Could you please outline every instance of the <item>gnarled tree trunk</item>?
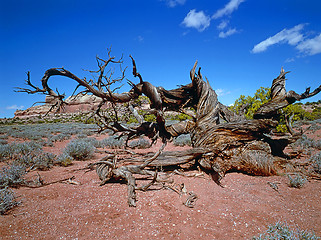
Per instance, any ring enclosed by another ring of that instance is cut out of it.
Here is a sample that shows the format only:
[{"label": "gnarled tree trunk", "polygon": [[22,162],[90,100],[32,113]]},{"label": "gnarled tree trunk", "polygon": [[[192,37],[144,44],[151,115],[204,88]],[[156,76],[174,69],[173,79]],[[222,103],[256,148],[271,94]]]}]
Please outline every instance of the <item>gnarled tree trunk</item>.
[{"label": "gnarled tree trunk", "polygon": [[[142,159],[143,163],[138,165],[118,166],[114,156],[108,156],[97,163],[97,172],[103,184],[112,179],[124,178],[128,183],[129,198],[128,202],[130,206],[135,206],[135,192],[137,188],[133,174],[140,174],[154,176],[153,183],[159,180],[156,173],[145,168],[164,166],[176,166],[189,162],[194,161],[212,174],[214,180],[219,183],[226,172],[234,170],[256,175],[271,175],[277,172],[274,162],[276,157],[286,157],[283,151],[286,146],[299,138],[302,133],[295,133],[291,127],[290,121],[286,121],[290,133],[280,136],[274,135],[273,131],[278,123],[279,110],[299,100],[313,96],[321,91],[321,86],[312,92],[308,89],[300,95],[292,91],[286,92],[285,85],[285,78],[286,72],[282,69],[280,75],[273,81],[271,91],[271,100],[262,106],[254,115],[254,119],[247,119],[242,115],[238,115],[230,110],[218,101],[217,95],[208,82],[204,80],[199,69],[196,74],[197,61],[190,72],[191,83],[172,90],[166,90],[161,87],[155,87],[151,83],[144,81],[142,77],[137,71],[136,63],[132,57],[133,69],[133,76],[139,78],[139,84],[128,81],[132,88],[128,93],[117,94],[110,88],[115,82],[123,80],[125,75],[123,71],[120,78],[115,79],[105,76],[104,71],[108,64],[121,64],[122,60],[115,61],[108,51],[109,59],[103,60],[97,57],[99,70],[90,72],[98,74],[98,79],[89,81],[79,78],[70,72],[62,68],[55,68],[47,70],[42,80],[42,89],[31,84],[29,72],[27,84],[34,90],[19,88],[19,91],[26,92],[31,94],[39,92],[53,96],[57,100],[53,107],[58,109],[64,105],[63,96],[53,91],[48,85],[49,77],[59,75],[75,80],[78,84],[77,88],[84,87],[83,91],[77,94],[92,94],[101,98],[102,102],[94,112],[101,131],[108,129],[121,133],[131,139],[143,135],[149,137],[153,144],[159,137],[164,143],[159,151],[152,156]],[[151,111],[156,117],[156,123],[144,122],[132,106],[129,110],[137,118],[140,125],[136,127],[130,127],[123,124],[119,119],[117,108],[117,103],[130,103],[142,94],[148,97],[151,103]],[[193,149],[181,152],[169,152],[163,151],[167,142],[180,135],[190,133]],[[167,126],[164,116],[164,111],[170,110],[184,113],[186,108],[193,108],[195,112],[192,119]],[[115,113],[112,118],[101,107],[107,102],[111,102]]]}]

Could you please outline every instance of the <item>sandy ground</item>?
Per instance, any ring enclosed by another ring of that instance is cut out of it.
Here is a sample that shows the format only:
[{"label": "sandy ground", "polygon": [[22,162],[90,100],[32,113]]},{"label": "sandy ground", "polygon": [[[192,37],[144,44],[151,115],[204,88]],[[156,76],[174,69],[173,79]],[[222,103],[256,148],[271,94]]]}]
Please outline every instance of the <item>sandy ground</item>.
[{"label": "sandy ground", "polygon": [[[187,196],[180,196],[172,190],[166,189],[159,190],[158,185],[145,192],[137,191],[137,208],[130,208],[127,204],[127,184],[111,183],[101,186],[95,171],[86,172],[82,169],[90,162],[95,162],[99,157],[98,153],[95,159],[83,162],[74,162],[73,166],[65,167],[54,166],[50,171],[38,171],[46,183],[71,177],[80,185],[75,185],[64,183],[58,183],[38,188],[30,188],[22,187],[14,190],[21,204],[6,215],[0,216],[0,239],[171,239],[250,239],[254,236],[265,231],[268,225],[283,221],[295,227],[312,230],[321,237],[321,181],[311,180],[300,189],[290,188],[287,176],[255,177],[239,173],[228,173],[221,183],[225,187],[217,186],[207,174],[194,178],[176,175],[172,177],[177,184],[183,183],[189,193],[191,191],[197,195],[198,199],[194,208],[189,208],[182,204]],[[57,153],[61,152],[66,142],[45,150]],[[27,175],[28,180],[36,177],[37,172],[32,172]],[[269,182],[276,183],[279,188],[278,192],[270,186]],[[143,184],[143,180],[138,180],[137,185]],[[171,145],[165,150],[172,150]]]}]

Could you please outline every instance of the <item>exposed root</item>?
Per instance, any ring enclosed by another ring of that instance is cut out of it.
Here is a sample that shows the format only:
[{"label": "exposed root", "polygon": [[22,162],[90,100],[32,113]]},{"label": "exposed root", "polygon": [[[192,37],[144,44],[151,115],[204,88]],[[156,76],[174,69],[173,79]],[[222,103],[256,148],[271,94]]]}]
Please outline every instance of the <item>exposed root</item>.
[{"label": "exposed root", "polygon": [[65,178],[60,180],[52,181],[54,182],[45,183],[41,176],[40,177],[39,173],[37,179],[33,181],[33,184],[35,184],[35,185],[29,184],[31,183],[25,183],[27,184],[23,185],[24,187],[35,188],[39,188],[47,186],[58,183],[67,183],[76,185],[80,185],[81,184],[73,180],[76,177],[72,176],[73,177]]},{"label": "exposed root", "polygon": [[184,204],[186,206],[190,208],[192,208],[195,206],[197,199],[198,201],[198,196],[194,193],[193,192],[189,192],[189,195]]}]

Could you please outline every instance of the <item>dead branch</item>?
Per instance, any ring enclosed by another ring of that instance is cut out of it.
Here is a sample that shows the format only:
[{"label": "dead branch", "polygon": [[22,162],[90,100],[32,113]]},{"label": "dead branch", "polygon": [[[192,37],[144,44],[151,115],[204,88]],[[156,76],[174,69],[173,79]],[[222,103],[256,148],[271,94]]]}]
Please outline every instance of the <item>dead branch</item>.
[{"label": "dead branch", "polygon": [[[309,87],[302,95],[292,91],[286,91],[285,84],[287,72],[282,69],[278,77],[273,80],[271,90],[271,100],[261,106],[254,115],[254,119],[245,119],[244,114],[236,114],[218,101],[217,95],[210,85],[208,79],[201,74],[201,68],[197,68],[197,60],[190,71],[190,83],[171,90],[155,86],[151,83],[143,80],[142,76],[138,71],[134,58],[130,56],[133,65],[132,73],[134,78],[139,77],[139,84],[128,79],[128,83],[131,87],[130,92],[117,93],[119,87],[115,87],[115,83],[120,84],[125,78],[125,68],[121,68],[122,56],[118,61],[112,56],[109,48],[107,60],[96,57],[98,70],[88,71],[93,75],[98,75],[92,79],[80,78],[63,68],[52,68],[47,70],[41,80],[42,88],[31,83],[29,71],[26,82],[29,88],[18,88],[17,92],[25,92],[29,94],[41,93],[54,97],[55,101],[49,111],[64,107],[64,95],[52,89],[49,85],[49,78],[56,76],[63,76],[78,83],[73,95],[91,94],[101,98],[101,102],[93,113],[101,132],[107,129],[126,137],[126,146],[128,141],[140,136],[147,136],[154,144],[159,137],[164,143],[156,153],[152,153],[140,158],[127,158],[116,152],[107,155],[99,161],[89,165],[90,169],[96,167],[96,171],[101,181],[101,185],[114,181],[124,180],[127,182],[128,200],[129,206],[136,206],[136,190],[146,190],[153,185],[162,181],[155,169],[170,166],[177,166],[187,163],[194,163],[210,173],[218,184],[227,171],[240,171],[255,175],[271,175],[277,173],[278,162],[277,157],[289,158],[283,151],[289,144],[294,142],[303,134],[294,131],[291,125],[291,117],[286,116],[286,123],[289,133],[281,136],[274,134],[281,111],[285,107],[297,101],[311,97],[321,92],[321,85],[311,92]],[[192,149],[181,151],[164,151],[167,142],[180,135],[189,133],[191,135]],[[133,105],[133,101],[141,95],[146,95],[150,101],[150,113],[155,115],[157,122],[146,122]],[[193,119],[170,125],[166,124],[165,111],[185,112],[189,108],[194,109]],[[140,187],[136,186],[136,179],[134,175],[147,176],[152,179],[148,184]],[[128,115],[133,116],[140,123],[133,127],[125,123],[123,118]],[[192,207],[197,199],[196,194],[191,194],[184,205]],[[114,77],[115,70],[108,68],[113,64],[119,65],[120,77]],[[179,193],[182,193],[173,186],[163,186]],[[110,107],[104,108],[108,102]],[[242,112],[247,106],[243,106]]]}]

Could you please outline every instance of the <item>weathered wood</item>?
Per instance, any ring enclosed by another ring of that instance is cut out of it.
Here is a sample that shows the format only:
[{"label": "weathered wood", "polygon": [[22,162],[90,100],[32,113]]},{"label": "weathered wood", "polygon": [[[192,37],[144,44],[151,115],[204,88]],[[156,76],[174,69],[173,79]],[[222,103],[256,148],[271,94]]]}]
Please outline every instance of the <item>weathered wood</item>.
[{"label": "weathered wood", "polygon": [[[18,88],[20,92],[26,92],[30,94],[41,93],[53,96],[57,101],[55,106],[62,107],[64,96],[52,90],[48,84],[49,78],[57,75],[66,77],[79,83],[76,89],[80,86],[86,89],[80,93],[90,93],[103,99],[95,112],[101,130],[110,129],[116,132],[121,132],[123,136],[127,136],[127,141],[143,135],[148,136],[152,141],[152,145],[159,137],[163,143],[161,149],[152,156],[148,154],[141,162],[128,158],[129,165],[117,165],[117,155],[108,155],[100,161],[94,164],[102,185],[112,180],[125,180],[128,185],[128,206],[136,206],[136,196],[135,191],[146,187],[136,187],[135,174],[153,176],[153,179],[146,189],[159,180],[154,169],[158,167],[177,166],[193,161],[211,174],[214,179],[218,184],[227,171],[238,171],[256,175],[271,175],[277,173],[275,157],[288,157],[283,152],[284,148],[289,144],[296,141],[303,133],[295,133],[287,121],[289,133],[282,136],[277,136],[273,133],[277,125],[281,109],[295,102],[318,94],[321,90],[321,85],[311,93],[309,87],[303,94],[298,94],[293,91],[287,92],[285,88],[285,77],[287,73],[282,69],[280,75],[272,81],[271,94],[271,100],[260,107],[254,115],[254,119],[245,119],[244,115],[234,113],[218,101],[217,95],[210,85],[207,79],[204,80],[196,61],[190,72],[191,83],[184,85],[172,90],[166,90],[161,87],[156,87],[149,82],[145,81],[138,71],[134,58],[130,56],[133,66],[133,76],[139,78],[139,83],[128,82],[132,88],[128,93],[115,93],[111,86],[116,82],[123,80],[125,75],[123,70],[120,78],[114,79],[105,76],[104,72],[109,63],[121,64],[122,60],[115,61],[108,51],[109,60],[97,59],[99,70],[89,72],[98,74],[98,80],[89,80],[79,78],[63,68],[52,68],[46,71],[42,79],[42,89],[31,83],[29,71],[27,85],[32,89]],[[139,121],[139,126],[133,127],[126,126],[120,122],[117,103],[130,103],[143,94],[148,97],[151,103],[151,113],[155,115],[157,121],[153,123],[143,121],[143,119],[133,107],[129,107],[130,112]],[[192,141],[192,149],[181,151],[163,151],[167,142],[180,135],[190,133]],[[195,112],[192,119],[167,126],[164,111],[170,110],[184,113],[186,108],[193,108]],[[112,102],[114,116],[110,119],[103,111],[101,106],[107,102]]]}]

